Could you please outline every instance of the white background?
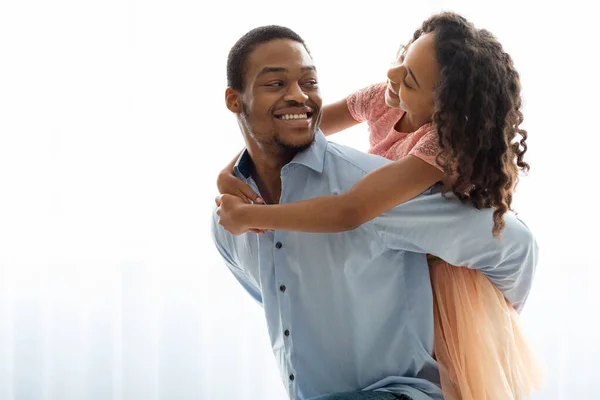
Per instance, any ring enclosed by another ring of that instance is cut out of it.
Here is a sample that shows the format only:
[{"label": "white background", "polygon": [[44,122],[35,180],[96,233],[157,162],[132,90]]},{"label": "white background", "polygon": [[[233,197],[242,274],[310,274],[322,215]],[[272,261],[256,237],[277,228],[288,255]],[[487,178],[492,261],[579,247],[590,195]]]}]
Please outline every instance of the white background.
[{"label": "white background", "polygon": [[[522,318],[548,370],[546,387],[534,399],[600,399],[600,346],[597,237],[598,90],[598,19],[585,2],[465,1],[272,2],[262,1],[201,2],[188,0],[154,1],[2,1],[0,5],[0,400],[76,399],[173,400],[186,399],[282,399],[285,395],[269,345],[262,311],[230,276],[209,239],[209,223],[217,173],[244,144],[234,117],[224,107],[226,53],[237,38],[255,26],[274,23],[288,26],[304,37],[318,66],[324,102],[335,101],[370,83],[381,81],[400,44],[405,43],[423,20],[441,9],[457,11],[496,34],[513,58],[522,78],[531,172],[519,185],[514,206],[539,239],[541,254],[535,286]],[[359,126],[332,139],[367,150],[366,126]]]}]

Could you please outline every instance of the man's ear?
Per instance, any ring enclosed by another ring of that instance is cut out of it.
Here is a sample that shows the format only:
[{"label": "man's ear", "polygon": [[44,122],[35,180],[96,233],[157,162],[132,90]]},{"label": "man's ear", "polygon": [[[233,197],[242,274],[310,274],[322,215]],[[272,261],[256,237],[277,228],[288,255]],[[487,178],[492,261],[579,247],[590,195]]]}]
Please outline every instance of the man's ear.
[{"label": "man's ear", "polygon": [[226,105],[229,110],[234,113],[239,114],[242,112],[242,102],[240,93],[233,89],[228,87],[226,90],[225,95]]}]

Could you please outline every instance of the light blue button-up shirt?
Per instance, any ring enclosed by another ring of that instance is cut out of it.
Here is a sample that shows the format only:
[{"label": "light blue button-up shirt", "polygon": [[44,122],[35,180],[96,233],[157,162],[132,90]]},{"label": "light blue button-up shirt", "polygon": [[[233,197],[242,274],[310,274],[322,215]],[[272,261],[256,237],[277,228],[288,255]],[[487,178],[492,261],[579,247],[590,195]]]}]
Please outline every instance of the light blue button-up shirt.
[{"label": "light blue button-up shirt", "polygon": [[[442,197],[438,185],[420,195],[352,231],[330,234],[277,231],[260,235],[250,233],[234,236],[218,225],[218,217],[214,214],[212,231],[216,246],[231,271],[247,292],[264,307],[272,348],[290,398],[303,399],[334,392],[381,390],[408,395],[417,400],[442,398],[437,364],[433,358],[433,304],[426,253],[434,254],[452,264],[477,268],[491,280],[517,308],[521,307],[529,292],[537,259],[537,245],[530,231],[513,213],[505,215],[506,225],[500,241],[492,237],[492,210],[480,210]],[[390,161],[330,142],[318,131],[313,146],[298,155],[281,170],[282,190],[280,202],[285,203],[321,196],[345,192],[367,173]],[[251,160],[245,151],[236,165],[236,174],[259,192],[250,175]]]}]

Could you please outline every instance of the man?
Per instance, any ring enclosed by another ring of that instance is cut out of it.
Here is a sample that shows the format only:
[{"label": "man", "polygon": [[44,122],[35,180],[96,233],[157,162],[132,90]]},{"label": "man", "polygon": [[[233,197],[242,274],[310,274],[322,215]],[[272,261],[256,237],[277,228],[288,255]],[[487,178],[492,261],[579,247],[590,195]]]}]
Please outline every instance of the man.
[{"label": "man", "polygon": [[[536,262],[537,248],[531,232],[512,214],[508,214],[502,242],[492,237],[492,210],[479,211],[471,206],[443,199],[437,186],[352,231],[334,234],[315,234],[280,231],[234,236],[221,227],[216,212],[213,219],[213,240],[229,268],[241,284],[264,308],[273,349],[290,399],[442,399],[437,365],[433,357],[433,307],[426,253],[434,254],[452,264],[480,268],[516,307],[521,307],[529,292]],[[248,183],[267,203],[288,202],[344,192],[367,173],[385,164],[387,160],[327,141],[319,129],[322,102],[319,94],[316,70],[303,40],[288,28],[269,26],[250,31],[233,46],[228,57],[226,105],[236,115],[247,146],[235,166],[236,175]],[[225,219],[229,198],[223,197],[222,212]]]}]

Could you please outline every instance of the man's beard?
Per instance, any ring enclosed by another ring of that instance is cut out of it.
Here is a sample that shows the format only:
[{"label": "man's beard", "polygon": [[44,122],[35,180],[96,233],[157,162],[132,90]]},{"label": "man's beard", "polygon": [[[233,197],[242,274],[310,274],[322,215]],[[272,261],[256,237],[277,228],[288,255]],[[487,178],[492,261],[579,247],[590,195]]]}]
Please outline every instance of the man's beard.
[{"label": "man's beard", "polygon": [[289,153],[293,153],[295,154],[303,151],[309,148],[314,142],[314,135],[311,141],[306,143],[300,144],[293,144],[285,143],[278,138],[280,137],[274,136],[273,142],[278,148],[282,150],[282,152]]},{"label": "man's beard", "polygon": [[242,102],[242,116],[247,129],[257,140],[260,143],[264,145],[274,145],[281,153],[288,154],[294,154],[294,155],[307,149],[313,144],[315,139],[315,134],[310,141],[306,143],[296,144],[286,143],[280,139],[276,132],[273,132],[268,135],[272,138],[269,141],[259,140],[254,133],[255,132],[253,124],[250,122],[250,118],[248,113],[246,104]]}]

